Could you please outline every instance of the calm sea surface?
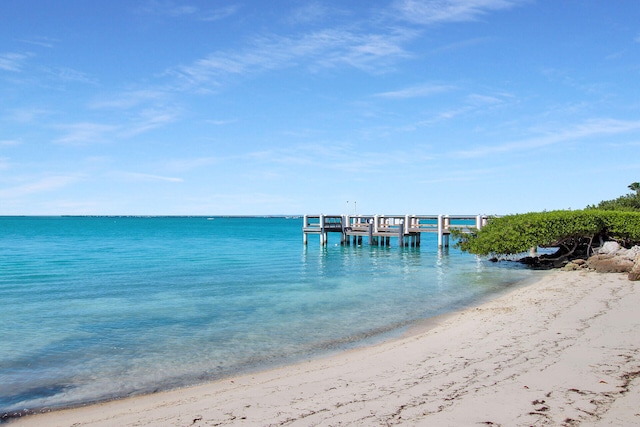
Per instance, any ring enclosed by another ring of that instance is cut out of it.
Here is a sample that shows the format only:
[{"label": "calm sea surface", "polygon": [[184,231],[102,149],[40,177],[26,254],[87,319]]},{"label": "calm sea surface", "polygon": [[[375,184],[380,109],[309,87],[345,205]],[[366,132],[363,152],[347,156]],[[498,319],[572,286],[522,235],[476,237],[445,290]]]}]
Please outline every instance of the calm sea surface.
[{"label": "calm sea surface", "polygon": [[460,308],[508,288],[539,273],[492,264],[452,248],[446,253],[438,253],[435,234],[423,235],[421,248],[373,247],[341,247],[337,236],[330,236],[329,247],[320,248],[318,236],[310,236],[308,247],[302,245],[302,218],[47,217],[0,217],[0,414],[73,405],[212,380],[243,371],[264,368],[359,345],[369,344],[400,334],[404,328],[423,319]]}]

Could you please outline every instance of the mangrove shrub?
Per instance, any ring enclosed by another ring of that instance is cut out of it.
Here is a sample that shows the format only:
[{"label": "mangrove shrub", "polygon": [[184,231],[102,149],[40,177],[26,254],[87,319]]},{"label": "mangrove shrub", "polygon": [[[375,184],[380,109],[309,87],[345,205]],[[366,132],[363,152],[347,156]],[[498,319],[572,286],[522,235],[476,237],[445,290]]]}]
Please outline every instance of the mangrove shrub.
[{"label": "mangrove shrub", "polygon": [[477,255],[502,255],[519,254],[538,247],[549,248],[557,248],[557,252],[548,258],[556,260],[571,259],[590,256],[594,248],[601,246],[603,242],[613,240],[620,242],[625,247],[640,243],[640,212],[596,209],[592,208],[578,211],[556,211],[510,215],[490,219],[486,226],[469,234],[456,233],[457,246],[463,250]]}]

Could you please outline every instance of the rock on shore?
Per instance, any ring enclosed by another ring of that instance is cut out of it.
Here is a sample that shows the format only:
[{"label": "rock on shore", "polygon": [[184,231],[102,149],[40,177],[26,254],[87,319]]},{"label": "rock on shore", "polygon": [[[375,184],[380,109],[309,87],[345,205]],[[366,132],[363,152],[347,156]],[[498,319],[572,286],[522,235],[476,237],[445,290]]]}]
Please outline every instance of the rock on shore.
[{"label": "rock on shore", "polygon": [[634,265],[628,275],[629,280],[636,281],[640,280],[640,254],[639,254],[635,256]]},{"label": "rock on shore", "polygon": [[635,281],[640,280],[640,246],[635,246],[629,249],[626,249],[616,242],[611,241],[605,243],[597,252],[586,261],[579,260],[575,260],[567,265],[565,269],[570,270],[575,270],[581,268],[588,268],[600,273],[628,273],[629,280]]}]

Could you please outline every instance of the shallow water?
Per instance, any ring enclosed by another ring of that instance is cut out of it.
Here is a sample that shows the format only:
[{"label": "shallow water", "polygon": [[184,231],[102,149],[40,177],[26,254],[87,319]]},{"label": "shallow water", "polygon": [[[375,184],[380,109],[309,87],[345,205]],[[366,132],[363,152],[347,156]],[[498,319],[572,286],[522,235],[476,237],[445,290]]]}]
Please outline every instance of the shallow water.
[{"label": "shallow water", "polygon": [[455,310],[504,290],[540,273],[493,264],[453,249],[438,252],[435,234],[423,235],[421,248],[378,247],[339,246],[337,236],[330,236],[329,246],[323,249],[312,235],[306,248],[302,243],[302,220],[282,218],[68,217],[0,217],[0,337],[0,413],[67,406],[207,381],[251,369],[259,369],[349,347],[372,343],[402,332],[403,328],[429,317]]}]

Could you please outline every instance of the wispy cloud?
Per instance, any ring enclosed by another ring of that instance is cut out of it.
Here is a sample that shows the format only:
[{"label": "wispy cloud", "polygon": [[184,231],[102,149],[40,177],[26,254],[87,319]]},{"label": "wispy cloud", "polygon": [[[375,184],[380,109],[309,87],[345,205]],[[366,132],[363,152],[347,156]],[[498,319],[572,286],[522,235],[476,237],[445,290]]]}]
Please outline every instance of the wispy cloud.
[{"label": "wispy cloud", "polygon": [[69,82],[76,82],[90,84],[95,84],[97,83],[96,79],[80,71],[65,67],[59,68],[52,68],[47,72],[57,80]]},{"label": "wispy cloud", "polygon": [[22,143],[18,140],[0,140],[0,146],[13,146],[21,144]]},{"label": "wispy cloud", "polygon": [[167,96],[166,92],[160,90],[146,89],[139,90],[127,91],[111,96],[103,97],[94,101],[90,104],[90,108],[97,109],[129,109],[148,102],[162,101]]},{"label": "wispy cloud", "polygon": [[144,109],[132,117],[118,125],[114,125],[91,122],[83,122],[56,126],[56,128],[62,131],[62,136],[54,140],[54,143],[65,145],[88,145],[102,143],[113,142],[125,138],[130,138],[135,136],[161,127],[173,122],[177,119],[178,113],[172,109]]},{"label": "wispy cloud", "polygon": [[81,177],[74,175],[55,175],[53,176],[45,177],[34,181],[10,188],[0,190],[0,197],[5,198],[15,198],[30,194],[51,191],[65,187],[77,181]]},{"label": "wispy cloud", "polygon": [[437,184],[451,182],[462,182],[477,181],[486,176],[490,176],[502,171],[513,169],[513,166],[498,166],[500,167],[481,168],[448,169],[442,173],[438,173],[436,178],[420,180],[420,184]]},{"label": "wispy cloud", "polygon": [[397,0],[394,6],[399,11],[402,18],[410,22],[421,24],[435,24],[439,23],[472,21],[476,20],[488,13],[494,11],[509,9],[524,3],[522,0]]},{"label": "wispy cloud", "polygon": [[374,94],[375,97],[390,98],[396,98],[400,99],[431,96],[435,94],[450,91],[456,89],[456,87],[451,85],[431,84],[424,84],[393,91],[385,92]]},{"label": "wispy cloud", "polygon": [[81,123],[63,125],[58,125],[57,128],[63,131],[63,135],[53,141],[56,143],[66,145],[82,145],[107,142],[112,134],[120,128],[118,126],[87,122],[83,122]]},{"label": "wispy cloud", "polygon": [[485,108],[485,107],[494,105],[503,104],[507,98],[513,98],[513,96],[509,94],[505,93],[499,93],[501,94],[493,95],[471,94],[467,96],[466,101],[467,104],[473,106]]},{"label": "wispy cloud", "polygon": [[277,165],[286,166],[287,169],[299,167],[304,168],[327,169],[350,173],[376,173],[383,168],[389,165],[410,164],[421,163],[431,159],[422,153],[418,147],[415,152],[400,151],[394,152],[381,152],[371,148],[364,151],[359,148],[347,143],[333,142],[329,144],[305,144],[284,148],[277,148],[253,152],[246,155],[245,160],[272,166]]},{"label": "wispy cloud", "polygon": [[29,44],[47,48],[53,48],[58,41],[59,40],[47,37],[32,37],[34,38],[24,39],[19,39],[18,41]]},{"label": "wispy cloud", "polygon": [[513,101],[513,95],[506,93],[499,93],[491,95],[470,94],[465,97],[460,104],[454,107],[450,107],[434,114],[431,114],[428,118],[405,125],[399,130],[406,131],[414,131],[418,128],[431,125],[437,123],[454,119],[461,116],[471,115],[486,111],[491,108],[501,108]]},{"label": "wispy cloud", "polygon": [[119,132],[119,135],[123,137],[129,138],[166,125],[175,121],[178,116],[178,112],[168,109],[145,109],[130,123]]},{"label": "wispy cloud", "polygon": [[0,70],[15,72],[21,71],[26,61],[31,55],[23,53],[0,53]]},{"label": "wispy cloud", "polygon": [[407,59],[413,56],[404,47],[405,43],[416,36],[415,32],[405,29],[396,29],[388,33],[376,34],[372,33],[366,34],[345,32],[343,35],[335,34],[335,44],[328,46],[329,48],[314,62],[321,66],[331,66],[346,65],[366,71],[375,73],[388,70],[398,59]]},{"label": "wispy cloud", "polygon": [[221,126],[231,124],[236,123],[239,121],[236,119],[231,119],[223,120],[217,119],[213,119],[209,120],[206,120],[207,123],[217,126]]},{"label": "wispy cloud", "polygon": [[474,38],[463,40],[437,47],[429,53],[435,54],[459,50],[477,46],[488,42],[493,39],[489,37],[478,37]]},{"label": "wispy cloud", "polygon": [[4,117],[7,121],[17,123],[32,123],[52,114],[52,111],[46,110],[39,108],[22,108],[18,109],[9,110]]},{"label": "wispy cloud", "polygon": [[[324,68],[351,67],[370,73],[383,73],[393,69],[399,60],[405,60],[414,56],[406,48],[407,44],[420,35],[420,31],[403,26],[383,25],[372,26],[365,16],[345,27],[327,28],[293,36],[265,35],[255,37],[244,49],[232,51],[217,51],[191,63],[168,70],[168,74],[177,76],[183,84],[203,90],[212,90],[224,83],[224,79],[233,76],[259,73],[295,67],[306,68],[312,71]],[[514,7],[527,0],[402,0],[395,3],[392,9],[410,21],[423,23],[473,20],[489,12]],[[298,20],[316,20],[328,13],[326,7],[318,3],[309,3],[297,11]],[[463,47],[484,42],[484,37],[460,42],[460,46],[449,46],[449,48]],[[410,97],[409,91],[385,94],[389,97]],[[187,7],[183,6],[175,14],[196,13]]]},{"label": "wispy cloud", "polygon": [[470,158],[487,156],[492,154],[531,150],[564,142],[604,135],[610,135],[623,133],[640,130],[640,120],[634,121],[628,121],[612,119],[593,119],[568,129],[558,130],[553,131],[543,136],[491,146],[485,146],[474,149],[457,151],[451,154],[452,156]]},{"label": "wispy cloud", "polygon": [[616,142],[607,144],[607,146],[614,148],[636,147],[640,147],[640,140],[636,141],[626,142]]},{"label": "wispy cloud", "polygon": [[235,14],[240,9],[240,5],[227,5],[229,6],[214,9],[206,10],[201,13],[199,17],[200,20],[209,22],[214,21],[225,19]]},{"label": "wispy cloud", "polygon": [[183,182],[183,178],[165,176],[150,174],[134,172],[126,172],[121,171],[117,172],[114,172],[110,175],[129,181],[157,181],[177,183]]},{"label": "wispy cloud", "polygon": [[200,158],[173,159],[166,163],[164,166],[167,170],[183,172],[192,170],[213,165],[219,163],[224,159],[217,157],[198,157]]},{"label": "wispy cloud", "polygon": [[188,16],[196,14],[198,12],[198,8],[194,6],[188,5],[179,5],[177,6],[169,3],[165,3],[165,7],[158,11],[164,14],[175,17],[184,16]]},{"label": "wispy cloud", "polygon": [[311,1],[306,3],[302,6],[293,10],[288,17],[288,22],[295,24],[307,24],[320,21],[332,12],[335,13],[334,9],[327,6],[316,1]]},{"label": "wispy cloud", "polygon": [[190,4],[178,4],[172,1],[155,1],[148,1],[146,5],[138,9],[139,12],[146,14],[164,16],[171,18],[187,18],[209,22],[224,19],[233,15],[240,9],[240,5],[229,5],[217,8],[207,8],[203,9],[197,6]]},{"label": "wispy cloud", "polygon": [[[23,78],[22,84],[38,85],[49,90],[51,89],[51,84],[80,83],[96,85],[97,81],[96,78],[78,70],[68,67],[52,67],[40,64],[35,67],[26,67],[29,59],[35,56],[33,53],[0,53],[0,70],[17,73]],[[30,72],[28,75],[26,71]]]},{"label": "wispy cloud", "polygon": [[296,37],[286,37],[274,35],[255,38],[249,47],[239,52],[216,52],[189,65],[178,67],[168,72],[193,85],[218,83],[218,79],[231,75],[238,75],[263,72],[299,66],[305,66],[312,69],[318,67],[334,67],[340,65],[345,65],[369,71],[375,71],[400,58],[405,58],[411,56],[403,49],[403,44],[416,35],[410,31],[398,30],[383,34],[363,33],[340,29],[327,29]]}]

